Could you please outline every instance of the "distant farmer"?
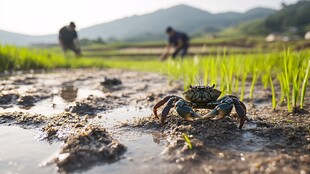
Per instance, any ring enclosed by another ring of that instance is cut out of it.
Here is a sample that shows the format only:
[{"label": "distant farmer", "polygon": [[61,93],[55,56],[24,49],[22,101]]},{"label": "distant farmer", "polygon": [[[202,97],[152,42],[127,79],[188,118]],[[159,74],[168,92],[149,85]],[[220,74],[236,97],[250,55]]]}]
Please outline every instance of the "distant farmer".
[{"label": "distant farmer", "polygon": [[186,34],[182,32],[176,31],[171,27],[166,28],[166,32],[169,38],[168,39],[168,44],[166,47],[165,51],[161,57],[161,60],[165,60],[168,58],[171,47],[174,47],[174,51],[172,55],[173,60],[178,54],[180,52],[182,60],[187,53],[187,51],[189,47],[189,38]]},{"label": "distant farmer", "polygon": [[59,41],[60,45],[65,53],[67,50],[71,50],[77,55],[75,56],[80,56],[81,54],[80,44],[79,43],[77,34],[76,29],[75,31],[76,26],[74,22],[70,22],[69,26],[65,26],[60,29],[59,34]]}]

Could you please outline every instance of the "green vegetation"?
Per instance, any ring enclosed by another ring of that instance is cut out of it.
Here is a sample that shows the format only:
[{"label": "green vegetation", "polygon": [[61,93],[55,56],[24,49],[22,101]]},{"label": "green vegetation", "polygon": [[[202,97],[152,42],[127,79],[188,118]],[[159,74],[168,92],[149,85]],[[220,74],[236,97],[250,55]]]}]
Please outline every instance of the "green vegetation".
[{"label": "green vegetation", "polygon": [[[204,84],[211,85],[213,84],[225,94],[234,94],[239,96],[242,101],[247,93],[251,94],[245,98],[255,99],[255,91],[258,84],[262,84],[266,90],[270,86],[272,93],[272,107],[275,108],[277,104],[286,103],[287,107],[290,112],[299,105],[300,109],[304,106],[304,101],[310,69],[310,50],[294,51],[289,49],[267,53],[260,51],[254,54],[230,54],[226,55],[226,49],[216,55],[205,56],[201,57],[197,56],[193,58],[188,57],[184,60],[170,60],[163,62],[154,59],[114,58],[107,59],[99,58],[67,58],[56,51],[19,48],[12,46],[0,46],[0,72],[35,69],[75,68],[85,68],[89,67],[102,68],[117,68],[133,70],[160,72],[167,75],[172,80],[183,80],[185,89],[190,85],[195,85],[196,77],[203,79]],[[279,98],[276,98],[276,91],[281,94]]]},{"label": "green vegetation", "polygon": [[[287,42],[279,42],[267,43],[264,41],[264,37],[254,36],[256,37],[239,36],[231,36],[219,35],[218,38],[210,39],[208,35],[197,38],[192,38],[191,43],[190,54],[205,55],[215,55],[219,53],[223,54],[223,46],[227,47],[226,48],[226,54],[234,54],[239,53],[246,54],[260,52],[270,52],[276,50],[283,51],[283,44],[289,46],[293,49],[297,49],[298,50],[307,48],[310,44],[310,40],[302,40]],[[131,43],[121,42],[110,44],[93,44],[84,46],[82,51],[84,56],[91,57],[117,58],[120,57],[127,58],[134,57],[135,59],[139,57],[142,60],[147,58],[151,58],[156,59],[162,54],[163,49],[165,46],[165,42],[164,41],[160,42],[151,42]],[[58,46],[57,48],[52,48],[56,51],[61,52]],[[227,35],[231,35],[228,32]],[[268,81],[268,78],[265,79]]]},{"label": "green vegetation", "polygon": [[[0,72],[9,71],[27,70],[34,69],[44,69],[67,68],[88,68],[92,67],[99,68],[107,68],[111,67],[116,68],[123,68],[139,70],[143,70],[160,71],[160,62],[154,60],[152,61],[147,60],[141,61],[135,61],[127,59],[121,60],[114,58],[110,60],[105,60],[101,58],[87,58],[83,57],[79,58],[75,58],[73,55],[69,55],[66,57],[58,50],[44,50],[34,49],[20,48],[13,46],[0,46]],[[157,64],[159,66],[153,66]]]},{"label": "green vegetation", "polygon": [[301,100],[300,108],[303,109],[304,104],[304,100],[307,86],[309,78],[310,68],[310,59],[308,62],[308,65],[305,76],[304,77],[302,88],[301,93],[301,98],[300,102]]},{"label": "green vegetation", "polygon": [[302,38],[306,32],[310,30],[310,0],[301,0],[296,3],[289,5],[282,4],[282,9],[272,14],[265,18],[254,19],[249,21],[244,21],[236,25],[228,27],[217,34],[220,36],[230,37],[245,36],[265,36],[270,33],[281,33],[288,36],[293,35],[300,35]]},{"label": "green vegetation", "polygon": [[302,35],[309,29],[310,21],[310,17],[309,19],[310,13],[310,1],[308,0],[302,0],[295,3],[297,4],[287,5],[283,4],[283,8],[279,11],[278,12],[271,15],[267,18],[263,24],[267,30],[275,32],[290,32],[289,29],[290,31],[292,27],[295,27],[297,31],[296,32]]},{"label": "green vegetation", "polygon": [[272,108],[275,109],[276,109],[276,96],[274,87],[273,82],[271,76],[270,79],[269,78],[270,82],[270,83],[272,94]]},{"label": "green vegetation", "polygon": [[78,68],[89,67],[94,66],[103,67],[103,65],[96,63],[99,61],[95,60],[77,59],[69,58],[67,59],[63,56],[59,54],[51,53],[47,51],[37,50],[29,50],[25,48],[18,48],[11,46],[5,46],[0,48],[1,52],[0,50],[1,62],[0,69],[2,72],[6,70],[11,70],[15,71],[18,70],[41,69],[65,68]]},{"label": "green vegetation", "polygon": [[190,140],[188,136],[186,135],[188,134],[183,133],[183,136],[185,141],[188,145],[190,150],[193,148]]},{"label": "green vegetation", "polygon": [[100,45],[105,44],[107,43],[100,37],[98,37],[98,38],[93,40],[84,38],[80,40],[80,44],[83,46],[94,44],[100,44],[98,45],[102,44]]},{"label": "green vegetation", "polygon": [[[235,94],[243,100],[245,91],[246,89],[250,94],[249,99],[255,98],[254,92],[259,80],[266,88],[269,87],[274,88],[274,83],[279,85],[281,88],[281,95],[280,102],[276,102],[275,98],[275,94],[273,94],[273,108],[275,108],[275,103],[281,103],[285,101],[289,112],[293,111],[293,109],[297,107],[298,100],[301,108],[303,107],[303,97],[306,95],[299,91],[306,91],[307,84],[301,85],[302,79],[306,84],[308,80],[308,70],[307,66],[310,58],[309,51],[291,51],[288,48],[285,52],[263,53],[240,55],[236,54],[228,55],[209,56],[205,58],[200,59],[196,57],[194,60],[188,59],[181,62],[169,61],[170,66],[167,66],[169,70],[168,74],[173,76],[178,79],[183,79],[185,85],[193,84],[195,82],[193,76],[203,76],[204,84],[212,85],[212,83],[216,84],[219,89],[225,94]],[[245,81],[249,82],[250,86],[249,89],[245,87],[246,83]],[[270,78],[274,79],[278,76],[278,81],[269,80]],[[241,88],[241,93],[238,88],[231,88],[234,86]],[[241,81],[241,87],[239,86]],[[306,86],[303,88],[300,86]]]}]

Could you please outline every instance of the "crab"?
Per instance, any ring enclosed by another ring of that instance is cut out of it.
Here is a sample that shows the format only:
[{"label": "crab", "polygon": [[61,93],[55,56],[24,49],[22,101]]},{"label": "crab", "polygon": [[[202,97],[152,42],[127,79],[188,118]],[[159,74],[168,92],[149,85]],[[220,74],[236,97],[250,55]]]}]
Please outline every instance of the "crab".
[{"label": "crab", "polygon": [[[216,120],[221,119],[230,114],[234,106],[237,114],[237,118],[239,121],[239,129],[243,129],[242,128],[245,122],[248,118],[246,115],[246,108],[243,102],[240,101],[236,96],[232,95],[227,95],[219,99],[218,99],[222,92],[214,88],[216,86],[214,85],[210,86],[190,86],[188,90],[187,90],[182,93],[184,98],[174,95],[170,95],[165,97],[154,105],[153,109],[153,113],[156,118],[161,120],[161,125],[164,125],[165,120],[171,108],[175,107],[175,109],[179,116],[183,117],[186,121],[193,121],[196,119],[211,119]],[[194,111],[193,109],[212,109],[210,112],[202,116]],[[163,108],[160,119],[157,111],[157,109],[166,103],[166,106]]]}]

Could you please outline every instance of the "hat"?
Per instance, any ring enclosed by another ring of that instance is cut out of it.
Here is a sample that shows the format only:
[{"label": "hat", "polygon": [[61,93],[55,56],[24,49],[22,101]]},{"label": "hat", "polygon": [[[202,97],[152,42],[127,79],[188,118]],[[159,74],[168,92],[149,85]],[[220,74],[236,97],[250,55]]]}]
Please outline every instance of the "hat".
[{"label": "hat", "polygon": [[73,27],[77,27],[76,26],[74,22],[70,22],[69,26]]}]

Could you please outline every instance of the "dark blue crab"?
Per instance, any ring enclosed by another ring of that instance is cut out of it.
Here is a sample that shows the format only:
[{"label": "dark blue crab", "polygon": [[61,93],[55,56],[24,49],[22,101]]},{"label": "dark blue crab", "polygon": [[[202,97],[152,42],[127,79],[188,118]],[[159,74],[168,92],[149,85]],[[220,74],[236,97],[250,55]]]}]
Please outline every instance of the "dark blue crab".
[{"label": "dark blue crab", "polygon": [[[212,118],[215,120],[223,118],[231,113],[233,106],[234,106],[237,113],[237,117],[239,121],[239,130],[243,127],[244,122],[248,119],[246,115],[246,108],[244,104],[237,97],[233,95],[227,95],[219,99],[217,98],[221,95],[221,91],[214,89],[215,84],[212,86],[190,86],[190,88],[183,93],[184,98],[177,96],[171,95],[164,98],[154,105],[153,110],[154,116],[159,119],[159,117],[157,113],[157,109],[161,106],[167,103],[163,110],[161,114],[161,124],[163,125],[166,117],[172,107],[174,106],[178,114],[185,119],[189,121],[193,121],[193,118],[200,118],[207,119]],[[207,114],[202,116],[194,111],[193,108],[202,109],[214,109]]]}]

